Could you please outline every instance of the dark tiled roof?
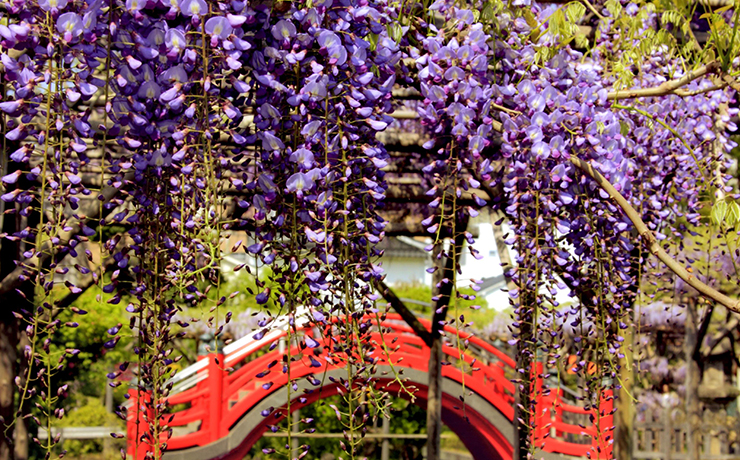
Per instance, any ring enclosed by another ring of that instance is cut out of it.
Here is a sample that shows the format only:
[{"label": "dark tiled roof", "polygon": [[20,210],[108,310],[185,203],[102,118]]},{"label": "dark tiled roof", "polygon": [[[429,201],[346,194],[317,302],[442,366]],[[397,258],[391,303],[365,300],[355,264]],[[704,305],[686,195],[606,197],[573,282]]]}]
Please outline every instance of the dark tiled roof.
[{"label": "dark tiled roof", "polygon": [[416,247],[403,241],[393,237],[385,237],[376,247],[381,250],[384,250],[384,257],[400,257],[421,258],[425,259],[429,257],[429,253],[418,247]]},{"label": "dark tiled roof", "polygon": [[505,275],[501,274],[499,275],[483,279],[481,284],[479,285],[480,289],[479,293],[486,293],[489,291],[495,291],[504,288],[506,285]]}]

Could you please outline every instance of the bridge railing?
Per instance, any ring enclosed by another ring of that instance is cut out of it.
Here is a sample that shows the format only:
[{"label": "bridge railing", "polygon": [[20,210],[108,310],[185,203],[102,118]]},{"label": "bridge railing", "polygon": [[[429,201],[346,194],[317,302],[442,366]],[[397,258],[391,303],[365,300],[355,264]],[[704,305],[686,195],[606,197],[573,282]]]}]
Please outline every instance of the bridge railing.
[{"label": "bridge railing", "polygon": [[[541,446],[544,451],[577,456],[589,456],[593,459],[612,459],[613,429],[613,394],[611,390],[603,390],[597,396],[598,404],[593,407],[578,405],[573,401],[569,402],[562,388],[543,389],[542,380],[538,379],[536,383],[536,391],[539,396],[536,400],[535,437],[535,445]],[[541,372],[542,364],[537,362],[538,372]]]},{"label": "bridge railing", "polygon": [[[167,427],[172,429],[172,436],[165,440],[168,451],[207,445],[224,437],[246,412],[266,397],[287,385],[289,378],[283,371],[280,358],[284,350],[296,358],[290,369],[290,379],[305,379],[318,387],[321,383],[316,376],[335,369],[345,368],[341,354],[327,354],[324,350],[332,350],[331,338],[326,336],[306,319],[296,318],[296,333],[312,337],[321,346],[314,348],[301,348],[295,340],[287,344],[287,321],[273,323],[267,332],[258,331],[223,348],[224,353],[202,356],[197,363],[180,373],[167,400],[173,413],[167,417]],[[484,398],[510,420],[514,419],[515,387],[511,379],[515,374],[515,363],[513,359],[489,343],[473,335],[448,326],[443,330],[450,340],[443,341],[443,353],[450,364],[442,367],[443,377],[456,381]],[[588,422],[589,416],[601,421],[601,429],[611,425],[610,416],[598,417],[595,412],[566,402],[559,391],[542,392],[541,367],[534,369],[537,378],[534,384],[542,396],[538,399],[536,440],[545,451],[580,456],[592,451],[591,458],[608,458],[605,454],[594,455],[594,451],[608,449],[593,422]],[[428,370],[429,349],[399,315],[390,314],[380,321],[372,317],[374,326],[367,339],[378,344],[370,355],[379,365]],[[128,430],[129,450],[139,460],[143,460],[148,449],[142,441],[149,418],[142,403],[149,396],[131,389]],[[605,394],[601,408],[603,413],[611,414],[611,398]],[[458,335],[468,345],[461,351],[456,345]],[[424,326],[430,330],[430,321],[422,320]]]}]

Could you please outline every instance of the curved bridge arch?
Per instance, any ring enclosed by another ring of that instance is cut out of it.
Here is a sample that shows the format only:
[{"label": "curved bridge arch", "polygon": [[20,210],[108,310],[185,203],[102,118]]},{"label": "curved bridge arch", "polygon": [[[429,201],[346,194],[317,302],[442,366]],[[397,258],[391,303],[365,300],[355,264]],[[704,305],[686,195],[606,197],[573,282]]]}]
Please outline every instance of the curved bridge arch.
[{"label": "curved bridge arch", "polygon": [[[180,431],[167,441],[166,460],[240,460],[275,420],[272,415],[267,418],[260,415],[263,410],[274,407],[282,408],[281,417],[285,415],[287,392],[283,391],[289,380],[281,371],[266,371],[283,353],[277,347],[287,334],[287,319],[275,321],[270,333],[255,332],[224,348],[224,354],[204,356],[199,362],[179,373],[171,394],[168,398],[170,405],[189,404],[189,408],[175,412],[168,426]],[[461,439],[476,459],[510,459],[512,454],[514,403],[514,384],[509,380],[514,374],[514,360],[482,339],[461,332],[461,339],[468,340],[469,348],[464,354],[447,342],[443,347],[447,362],[465,361],[470,372],[462,373],[457,366],[443,366],[443,420]],[[409,384],[419,389],[415,394],[418,404],[425,405],[429,349],[397,315],[388,315],[384,321],[373,321],[374,327],[369,339],[377,344],[370,355],[378,361],[378,387],[396,393],[400,387],[391,368],[402,371]],[[611,458],[603,440],[597,440],[596,429],[588,421],[589,411],[563,402],[561,395],[554,391],[539,398],[535,438],[544,451],[579,456]],[[290,406],[297,409],[336,392],[329,376],[346,376],[346,367],[322,354],[322,347],[302,350],[295,345],[290,348],[291,356],[301,357],[291,365],[291,379],[298,382],[300,396],[306,399]],[[137,443],[137,424],[146,423],[144,414],[130,409],[128,425],[129,452],[138,460],[142,460],[147,452],[145,443]],[[329,342],[297,319],[298,330],[313,337],[325,348],[332,346]],[[465,414],[472,422],[465,422],[458,398],[465,387]],[[582,417],[579,424],[565,422],[562,415],[567,413]],[[131,390],[130,395],[134,402],[148,396]],[[458,331],[447,326],[445,333],[454,337]],[[389,354],[384,351],[383,340],[395,351]],[[611,424],[606,415],[601,421],[602,426]],[[425,327],[430,328],[429,321],[422,321]],[[601,453],[597,454],[597,444],[601,444]],[[611,413],[601,405],[602,413]],[[315,355],[313,360],[308,357],[309,352]]]},{"label": "curved bridge arch", "polygon": [[[495,460],[507,460],[512,458],[513,427],[510,421],[478,395],[472,395],[466,405],[465,415],[469,418],[469,422],[464,420],[461,410],[454,408],[460,404],[456,395],[462,394],[462,387],[459,383],[446,379],[443,383],[443,403],[442,420],[455,432],[470,451],[476,452],[476,458]],[[286,400],[285,391],[277,391],[267,396],[257,405],[252,408],[232,427],[227,436],[207,445],[189,449],[165,452],[164,460],[197,460],[218,458],[224,460],[241,460],[268,429],[268,425],[274,424],[285,416],[277,418],[261,416],[261,412],[272,407],[284,407]],[[422,407],[426,407],[426,373],[413,370],[404,373],[408,384],[413,385],[418,389],[414,403]],[[320,390],[305,395],[306,399],[303,403],[298,401],[298,397],[294,398],[291,405],[292,412],[336,393],[335,389],[338,384],[330,383]],[[400,392],[401,397],[409,400],[409,394],[402,391],[398,383],[388,378],[379,377],[378,382],[379,386],[393,393]],[[335,369],[316,378],[346,376],[346,369]],[[304,380],[298,386],[298,394],[306,390],[314,389]],[[390,366],[382,366],[378,369],[383,372],[391,372]]]}]

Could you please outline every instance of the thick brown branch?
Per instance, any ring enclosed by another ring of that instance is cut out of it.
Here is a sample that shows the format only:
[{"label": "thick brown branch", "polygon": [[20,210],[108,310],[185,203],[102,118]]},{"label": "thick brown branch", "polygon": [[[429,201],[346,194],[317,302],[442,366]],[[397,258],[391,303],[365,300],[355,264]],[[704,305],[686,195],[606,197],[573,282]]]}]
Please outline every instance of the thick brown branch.
[{"label": "thick brown branch", "polygon": [[701,353],[701,346],[705,338],[708,331],[714,309],[714,305],[713,304],[708,307],[706,312],[702,320],[701,325],[697,334],[697,338],[695,346],[692,355],[693,359],[696,360],[700,357]]},{"label": "thick brown branch", "polygon": [[716,60],[693,71],[689,72],[681,78],[667,81],[655,87],[625,90],[612,91],[608,93],[607,100],[619,100],[646,97],[653,97],[670,94],[687,95],[691,93],[686,91],[686,94],[678,90],[689,83],[710,73],[713,73],[719,70],[719,64]]},{"label": "thick brown branch", "polygon": [[[40,248],[35,248],[36,252],[33,256],[18,263],[17,267],[4,278],[0,284],[0,295],[4,294],[19,287],[23,281],[23,275],[30,270],[36,270],[45,263],[48,258],[54,251],[54,246],[61,247],[65,246],[80,231],[82,223],[97,218],[100,211],[100,204],[109,202],[118,192],[119,188],[109,186],[102,189],[99,195],[99,200],[91,200],[75,212],[82,219],[70,218],[66,223],[66,229],[55,236],[60,240],[55,246],[48,239]],[[130,180],[129,176],[123,180]]]},{"label": "thick brown branch", "polygon": [[639,213],[635,210],[621,193],[587,162],[575,156],[571,156],[570,161],[595,181],[618,205],[634,225],[642,240],[650,252],[654,255],[685,282],[704,296],[724,306],[733,312],[740,313],[740,300],[731,298],[709,286],[687,271],[685,267],[672,258],[661,246],[654,235],[643,221]]},{"label": "thick brown branch", "polygon": [[406,323],[411,327],[415,334],[421,338],[428,347],[431,347],[432,343],[431,334],[423,325],[416,316],[395,294],[383,281],[379,281],[377,285],[380,293],[383,297],[394,310],[399,313]]},{"label": "thick brown branch", "polygon": [[[56,305],[55,313],[57,314],[69,307],[76,301],[91,287],[95,284],[95,277],[91,274],[84,277],[74,285],[79,290],[76,292],[71,292],[59,300],[59,301]],[[105,272],[111,267],[115,265],[115,259],[112,257],[108,257],[102,260],[101,271]]]},{"label": "thick brown branch", "polygon": [[733,316],[723,329],[719,331],[709,338],[705,346],[701,352],[701,358],[705,358],[709,356],[714,349],[719,345],[719,343],[735,331],[740,324],[740,320],[737,316]]},{"label": "thick brown branch", "polygon": [[[445,320],[448,306],[449,306],[454,284],[454,272],[459,262],[465,238],[463,231],[459,231],[452,244],[454,244],[454,257],[447,257],[442,278],[441,284],[438,288],[437,298],[435,304],[435,310],[432,316],[432,339],[439,336],[443,327],[441,323]],[[458,228],[467,228],[467,220],[458,223]]]}]

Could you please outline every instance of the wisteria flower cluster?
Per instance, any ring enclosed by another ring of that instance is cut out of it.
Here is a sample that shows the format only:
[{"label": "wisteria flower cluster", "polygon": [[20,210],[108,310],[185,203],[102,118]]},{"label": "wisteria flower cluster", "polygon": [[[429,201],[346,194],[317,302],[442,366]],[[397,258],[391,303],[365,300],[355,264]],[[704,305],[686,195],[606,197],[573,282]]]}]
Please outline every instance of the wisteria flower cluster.
[{"label": "wisteria flower cluster", "polygon": [[[419,48],[412,48],[411,56],[415,58],[424,104],[417,107],[421,123],[429,128],[432,137],[424,146],[432,155],[423,173],[435,178],[435,184],[426,194],[434,198],[429,205],[436,212],[424,222],[430,233],[438,237],[444,227],[453,227],[461,219],[459,214],[477,216],[475,207],[456,206],[455,200],[460,198],[461,192],[479,188],[480,183],[469,173],[463,173],[463,167],[467,171],[485,170],[481,154],[491,143],[493,118],[491,113],[492,91],[488,69],[490,36],[484,32],[483,24],[474,21],[470,11],[447,5],[441,1],[432,5],[431,10],[443,12],[448,20],[444,29],[439,30],[433,25],[429,24],[430,36],[419,35]],[[485,205],[485,201],[473,194],[477,207]]]},{"label": "wisteria flower cluster", "polygon": [[[373,388],[373,372],[366,362],[368,328],[362,324],[363,315],[375,312],[373,287],[383,270],[373,262],[378,252],[373,248],[383,236],[384,223],[375,210],[386,194],[383,169],[389,156],[374,135],[393,121],[387,114],[392,111],[390,98],[400,53],[397,44],[384,33],[391,20],[383,4],[323,1],[301,8],[293,8],[267,22],[258,21],[259,27],[254,31],[255,49],[251,59],[254,94],[246,103],[255,107],[254,132],[243,140],[256,142],[256,155],[238,175],[237,186],[248,198],[239,204],[247,209],[255,230],[255,243],[247,249],[271,267],[273,286],[283,286],[279,290],[266,287],[256,298],[262,304],[272,298],[285,314],[294,315],[299,304],[311,307],[316,325],[324,326],[332,315],[345,315],[347,319],[329,330],[339,345],[327,351],[326,358],[360,371],[344,387],[348,408],[344,422],[351,431],[365,423],[355,409],[360,404],[352,389],[358,383],[369,391]],[[300,338],[302,348],[315,349],[320,345],[310,337]],[[267,17],[269,10],[257,8],[257,18]],[[351,442],[345,447],[351,456],[357,446]],[[301,358],[289,355],[288,361]],[[290,366],[283,369],[290,376]],[[379,37],[371,44],[372,35]]]},{"label": "wisteria flower cluster", "polygon": [[[55,350],[51,343],[60,328],[77,328],[77,321],[62,323],[57,316],[58,286],[71,295],[82,290],[64,278],[69,269],[60,263],[68,256],[81,261],[78,270],[82,276],[97,277],[85,264],[94,258],[88,241],[96,232],[97,222],[87,220],[87,215],[95,214],[101,200],[110,195],[110,190],[93,191],[83,179],[91,167],[100,167],[100,160],[91,154],[91,147],[99,143],[98,133],[107,129],[96,125],[100,119],[91,108],[106,85],[96,70],[106,65],[106,49],[95,39],[106,26],[96,21],[101,12],[101,3],[79,5],[43,2],[11,2],[7,6],[11,20],[0,27],[1,60],[3,65],[3,101],[0,105],[3,114],[4,148],[8,150],[7,174],[2,178],[4,192],[1,197],[6,215],[18,222],[15,232],[2,233],[5,243],[19,248],[11,289],[18,289],[20,306],[14,312],[25,325],[25,334],[31,344],[24,349],[22,373],[15,378],[18,394],[18,413],[25,413],[32,405],[38,410],[33,416],[35,423],[50,429],[54,419],[62,419],[65,413],[63,399],[67,396],[68,386],[57,384],[55,377],[79,351],[74,349]],[[44,447],[49,451],[59,441],[50,436]],[[73,313],[82,318],[86,312],[76,308]]]},{"label": "wisteria flower cluster", "polygon": [[[383,407],[386,394],[375,386],[377,358],[371,358],[368,316],[383,316],[375,305],[377,284],[383,277],[377,245],[385,236],[386,174],[392,159],[377,134],[393,123],[394,87],[418,87],[421,100],[414,108],[427,137],[420,159],[428,206],[423,222],[435,260],[452,260],[440,284],[454,287],[434,317],[464,327],[464,314],[448,318],[445,309],[459,298],[456,260],[466,239],[473,257],[479,257],[466,224],[485,206],[505,216],[513,231],[507,241],[516,251],[515,266],[506,270],[516,319],[510,344],[518,350],[520,402],[518,422],[527,429],[534,404],[531,363],[543,359],[552,368],[564,357],[564,334],[576,336],[577,370],[586,378],[594,406],[603,395],[602,376],[617,377],[624,338],[647,255],[631,233],[634,226],[604,187],[582,170],[579,160],[592,165],[638,212],[659,239],[679,234],[702,220],[702,187],[728,194],[725,152],[736,145],[717,126],[734,131],[731,89],[716,89],[710,77],[689,81],[681,91],[622,102],[621,91],[650,88],[685,74],[681,64],[661,47],[635,66],[640,80],[627,90],[605,68],[617,36],[606,17],[593,51],[585,56],[547,29],[557,9],[517,0],[487,20],[485,4],[460,5],[439,0],[414,18],[421,5],[373,0],[316,0],[292,3],[188,0],[15,0],[7,2],[0,30],[3,96],[0,108],[9,160],[1,194],[7,220],[12,216],[17,228],[0,236],[19,248],[13,288],[26,297],[17,314],[31,343],[25,354],[26,370],[16,379],[21,405],[36,404],[35,422],[50,430],[53,418],[63,418],[66,387],[55,388],[52,378],[78,350],[55,351],[50,345],[58,329],[78,325],[58,321],[60,288],[76,295],[93,283],[130,314],[130,323],[112,328],[106,347],[113,348],[125,332],[134,336],[134,359],[109,374],[115,387],[129,367],[135,368],[138,394],[128,405],[145,423],[135,440],[151,458],[160,458],[171,431],[167,425],[168,397],[178,359],[172,343],[186,334],[188,307],[208,310],[206,324],[221,336],[232,316],[222,311],[221,262],[229,230],[247,230],[250,239],[233,247],[255,256],[270,273],[257,272],[257,302],[290,317],[287,349],[278,370],[289,379],[287,404],[265,414],[273,430],[284,429],[292,437],[291,404],[305,400],[290,375],[292,363],[305,359],[318,369],[328,363],[346,366],[351,377],[341,383],[347,408],[336,411],[350,433],[361,432],[371,402]],[[311,325],[324,334],[323,343],[300,332],[294,319],[300,306],[310,310]],[[557,293],[563,291],[579,299],[566,309],[560,308]],[[275,313],[266,310],[256,325],[267,332]],[[354,458],[361,436],[351,436],[345,450]],[[646,31],[658,25],[656,14],[643,22]],[[584,372],[591,362],[597,362],[601,376]],[[58,439],[42,446],[50,456]],[[305,456],[309,446],[288,455]]]},{"label": "wisteria flower cluster", "polygon": [[[716,138],[712,116],[727,118],[720,110],[731,98],[727,91],[717,91],[708,96],[701,91],[711,85],[701,79],[691,83],[683,94],[639,99],[636,104],[622,105],[598,57],[613,40],[606,25],[593,57],[585,60],[581,54],[565,47],[548,58],[539,48],[553,45],[551,33],[540,34],[536,43],[531,43],[532,23],[515,14],[501,19],[508,23],[510,32],[498,42],[497,54],[502,72],[494,88],[494,103],[508,108],[501,114],[503,143],[501,151],[507,174],[500,179],[507,200],[503,208],[513,226],[514,234],[510,240],[518,252],[517,267],[509,273],[519,288],[510,293],[516,310],[518,331],[513,342],[534,360],[540,352],[553,364],[562,356],[562,312],[557,309],[556,291],[564,290],[580,300],[569,313],[568,326],[599,337],[596,342],[584,341],[577,368],[594,361],[616,380],[623,344],[622,329],[626,328],[639,289],[641,266],[648,256],[630,236],[633,226],[621,209],[617,208],[609,194],[583,172],[575,159],[587,161],[640,211],[649,228],[661,234],[685,230],[685,223],[699,224],[701,187],[711,184],[721,189],[710,172],[722,167],[722,152],[716,150],[715,138],[723,150],[735,146],[726,137]],[[680,65],[656,51],[655,56],[642,64],[640,86],[655,87],[667,80],[666,74],[681,77]],[[540,10],[535,5],[532,9],[544,24],[553,13],[555,6]],[[591,379],[592,395],[601,384]]]}]

